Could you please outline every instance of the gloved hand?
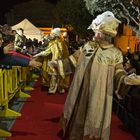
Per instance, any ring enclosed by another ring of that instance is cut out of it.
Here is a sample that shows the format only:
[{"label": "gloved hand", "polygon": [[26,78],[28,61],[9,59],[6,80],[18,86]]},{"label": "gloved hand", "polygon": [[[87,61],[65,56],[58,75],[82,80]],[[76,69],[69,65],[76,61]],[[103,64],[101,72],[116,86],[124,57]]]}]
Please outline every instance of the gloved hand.
[{"label": "gloved hand", "polygon": [[34,58],[37,57],[41,56],[41,53],[39,53],[33,56]]},{"label": "gloved hand", "polygon": [[57,61],[49,61],[48,64],[49,67],[57,67]]},{"label": "gloved hand", "polygon": [[39,69],[42,65],[43,64],[39,62],[34,60],[32,60],[29,62],[29,66]]},{"label": "gloved hand", "polygon": [[34,57],[45,56],[45,51],[43,51],[33,56]]},{"label": "gloved hand", "polygon": [[124,83],[128,85],[140,85],[140,76],[138,75],[131,74],[131,75],[125,77],[124,79]]}]

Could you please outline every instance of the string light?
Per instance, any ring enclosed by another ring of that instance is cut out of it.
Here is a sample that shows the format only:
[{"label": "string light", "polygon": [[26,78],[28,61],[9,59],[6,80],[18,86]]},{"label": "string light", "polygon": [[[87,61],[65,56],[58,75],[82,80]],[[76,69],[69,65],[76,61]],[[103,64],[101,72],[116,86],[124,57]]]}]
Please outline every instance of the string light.
[{"label": "string light", "polygon": [[139,35],[140,35],[140,3],[136,0],[105,0],[107,1],[101,0],[84,0],[87,8],[91,14],[95,16],[97,14],[108,10],[113,12],[117,18],[121,19],[120,20],[124,19],[126,20],[128,25]]}]

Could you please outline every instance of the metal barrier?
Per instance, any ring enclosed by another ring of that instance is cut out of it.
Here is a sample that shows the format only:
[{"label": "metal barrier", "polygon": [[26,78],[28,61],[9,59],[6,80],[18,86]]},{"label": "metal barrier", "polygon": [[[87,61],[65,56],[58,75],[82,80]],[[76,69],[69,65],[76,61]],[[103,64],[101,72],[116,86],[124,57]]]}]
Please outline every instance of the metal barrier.
[{"label": "metal barrier", "polygon": [[11,133],[5,130],[0,129],[0,137],[11,137],[13,135]]},{"label": "metal barrier", "polygon": [[[26,81],[24,85],[24,91],[30,91],[34,90],[34,88],[30,86],[27,86],[26,83],[27,82],[29,81],[32,74],[30,72],[31,69],[28,67],[22,67],[21,72],[21,79],[24,81]],[[31,75],[30,76],[30,77],[27,76]]]},{"label": "metal barrier", "polygon": [[[0,69],[0,117],[17,117],[21,116],[21,113],[17,112],[13,110],[9,109],[8,105],[10,100],[14,97],[20,97],[27,98],[31,96],[21,91],[22,87],[22,78],[21,80],[22,74],[22,68],[20,67],[12,67],[12,69]],[[11,135],[11,133],[7,131],[0,129],[0,137],[10,137]],[[26,73],[23,74],[26,75]]]}]

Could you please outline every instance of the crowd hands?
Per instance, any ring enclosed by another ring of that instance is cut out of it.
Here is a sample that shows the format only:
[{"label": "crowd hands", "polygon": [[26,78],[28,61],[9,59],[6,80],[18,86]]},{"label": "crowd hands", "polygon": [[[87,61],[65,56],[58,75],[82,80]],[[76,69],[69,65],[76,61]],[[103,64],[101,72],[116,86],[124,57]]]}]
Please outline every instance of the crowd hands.
[{"label": "crowd hands", "polygon": [[[37,61],[31,56],[34,55],[39,50],[38,48],[40,44],[41,43],[37,41],[39,40],[34,39],[33,41],[30,39],[28,39],[23,35],[23,30],[21,29],[19,29],[17,31],[13,30],[12,29],[11,27],[6,24],[4,26],[0,26],[0,56],[1,62],[0,60],[0,65],[20,66],[26,66],[24,67],[30,66],[37,69],[41,67],[42,65],[43,64]],[[20,30],[22,31],[22,34],[18,34],[18,31],[20,32]],[[17,46],[18,48],[18,49],[16,48]]]}]

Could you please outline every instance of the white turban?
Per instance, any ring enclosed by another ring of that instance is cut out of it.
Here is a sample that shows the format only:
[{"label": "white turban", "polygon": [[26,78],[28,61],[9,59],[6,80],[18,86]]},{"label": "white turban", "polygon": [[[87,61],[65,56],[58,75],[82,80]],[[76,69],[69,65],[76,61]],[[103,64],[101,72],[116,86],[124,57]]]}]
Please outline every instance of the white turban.
[{"label": "white turban", "polygon": [[107,11],[99,15],[93,20],[91,24],[88,28],[88,29],[92,29],[94,31],[99,31],[109,35],[113,37],[117,34],[117,30],[116,30],[120,22],[121,23],[121,21],[120,21],[116,18],[115,17],[113,13],[109,11]]},{"label": "white turban", "polygon": [[55,36],[60,36],[61,34],[61,32],[60,28],[53,28],[55,29],[51,30],[51,34]]}]

